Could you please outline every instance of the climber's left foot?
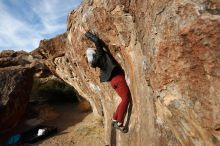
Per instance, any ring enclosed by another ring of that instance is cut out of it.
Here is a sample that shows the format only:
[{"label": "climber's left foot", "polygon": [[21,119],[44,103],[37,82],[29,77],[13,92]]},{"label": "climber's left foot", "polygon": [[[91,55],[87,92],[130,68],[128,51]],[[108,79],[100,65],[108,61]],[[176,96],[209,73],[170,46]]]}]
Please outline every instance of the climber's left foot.
[{"label": "climber's left foot", "polygon": [[117,123],[119,123],[115,120],[112,120],[112,127],[115,128],[117,127]]},{"label": "climber's left foot", "polygon": [[128,132],[127,128],[124,127],[122,123],[116,122],[115,122],[113,127],[119,130],[124,133],[127,133]]}]

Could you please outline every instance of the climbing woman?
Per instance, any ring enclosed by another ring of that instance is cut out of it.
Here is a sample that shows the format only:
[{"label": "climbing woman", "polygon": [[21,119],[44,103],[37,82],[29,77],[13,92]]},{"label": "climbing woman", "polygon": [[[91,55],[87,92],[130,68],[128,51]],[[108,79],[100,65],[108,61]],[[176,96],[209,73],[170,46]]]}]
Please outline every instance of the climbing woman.
[{"label": "climbing woman", "polygon": [[96,68],[96,67],[100,68],[100,82],[110,82],[113,88],[121,98],[121,101],[117,107],[117,108],[112,120],[112,124],[113,128],[119,129],[121,131],[125,133],[128,131],[124,129],[123,123],[124,117],[128,107],[128,105],[131,99],[131,95],[125,79],[125,75],[123,70],[117,62],[112,58],[110,54],[103,50],[104,44],[98,37],[90,32],[85,32],[84,28],[80,27],[80,31],[83,32],[88,39],[95,43],[96,49],[92,48],[88,48],[86,51],[86,54],[88,62],[91,66],[92,68]]}]

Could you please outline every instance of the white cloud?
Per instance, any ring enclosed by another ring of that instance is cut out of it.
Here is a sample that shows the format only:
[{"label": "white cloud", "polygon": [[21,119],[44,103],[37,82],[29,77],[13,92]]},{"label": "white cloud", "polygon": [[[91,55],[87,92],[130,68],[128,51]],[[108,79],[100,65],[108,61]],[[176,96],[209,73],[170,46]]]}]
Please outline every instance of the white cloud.
[{"label": "white cloud", "polygon": [[[0,22],[0,45],[6,48],[10,48],[10,47],[17,46],[17,48],[11,48],[13,49],[19,49],[24,48],[24,49],[29,46],[30,47],[34,46],[30,44],[34,43],[34,41],[39,40],[40,40],[41,36],[37,34],[33,34],[33,31],[29,25],[24,22],[17,19],[12,16],[6,11],[5,12],[5,7],[2,5],[0,5],[0,6],[1,11],[0,20],[4,20]],[[22,32],[31,36],[27,38],[25,38],[25,35],[23,39],[20,35],[19,37],[19,32]],[[31,49],[29,48],[28,48],[26,49]]]},{"label": "white cloud", "polygon": [[73,0],[37,0],[39,1],[33,0],[27,0],[27,3],[33,11],[27,15],[31,20],[35,19],[33,13],[37,14],[39,19],[38,23],[29,23],[24,20],[26,19],[19,19],[12,15],[4,3],[0,0],[0,20],[4,20],[0,24],[0,49],[11,49],[18,50],[22,49],[28,51],[30,51],[38,47],[39,41],[43,39],[47,36],[54,37],[49,34],[56,34],[63,33],[66,28],[66,20],[67,14],[79,4],[81,0],[75,0],[73,3]]}]

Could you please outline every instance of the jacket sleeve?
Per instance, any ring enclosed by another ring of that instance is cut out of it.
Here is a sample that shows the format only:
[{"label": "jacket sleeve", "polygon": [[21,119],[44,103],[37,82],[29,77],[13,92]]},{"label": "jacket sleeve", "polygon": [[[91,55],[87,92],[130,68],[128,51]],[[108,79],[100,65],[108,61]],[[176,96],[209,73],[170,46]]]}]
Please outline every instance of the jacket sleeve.
[{"label": "jacket sleeve", "polygon": [[86,32],[85,35],[88,39],[95,43],[95,44],[97,51],[97,55],[100,56],[104,55],[103,45],[100,39],[95,35],[90,32]]}]

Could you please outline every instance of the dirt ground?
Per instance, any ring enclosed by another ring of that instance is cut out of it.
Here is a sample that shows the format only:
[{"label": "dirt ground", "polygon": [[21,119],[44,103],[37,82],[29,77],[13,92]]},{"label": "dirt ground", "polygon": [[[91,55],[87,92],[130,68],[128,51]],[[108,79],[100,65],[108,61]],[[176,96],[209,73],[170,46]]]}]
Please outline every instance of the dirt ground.
[{"label": "dirt ground", "polygon": [[44,122],[43,124],[45,124],[55,126],[58,128],[58,133],[48,138],[38,142],[39,143],[31,144],[25,144],[25,146],[104,146],[104,128],[103,124],[102,119],[94,117],[92,113],[90,112],[83,112],[79,109],[81,108],[75,104],[71,104],[67,103],[69,104],[55,105],[52,106],[55,111],[55,112],[59,113],[59,117],[53,120]]},{"label": "dirt ground", "polygon": [[95,118],[91,112],[84,113],[79,110],[78,106],[73,106],[73,104],[67,104],[65,105],[60,105],[53,108],[61,115],[57,118],[58,119],[48,122],[46,122],[47,124],[57,126],[59,130],[59,132],[54,136],[30,146],[103,146],[104,144],[104,129],[103,124],[101,119]]}]

